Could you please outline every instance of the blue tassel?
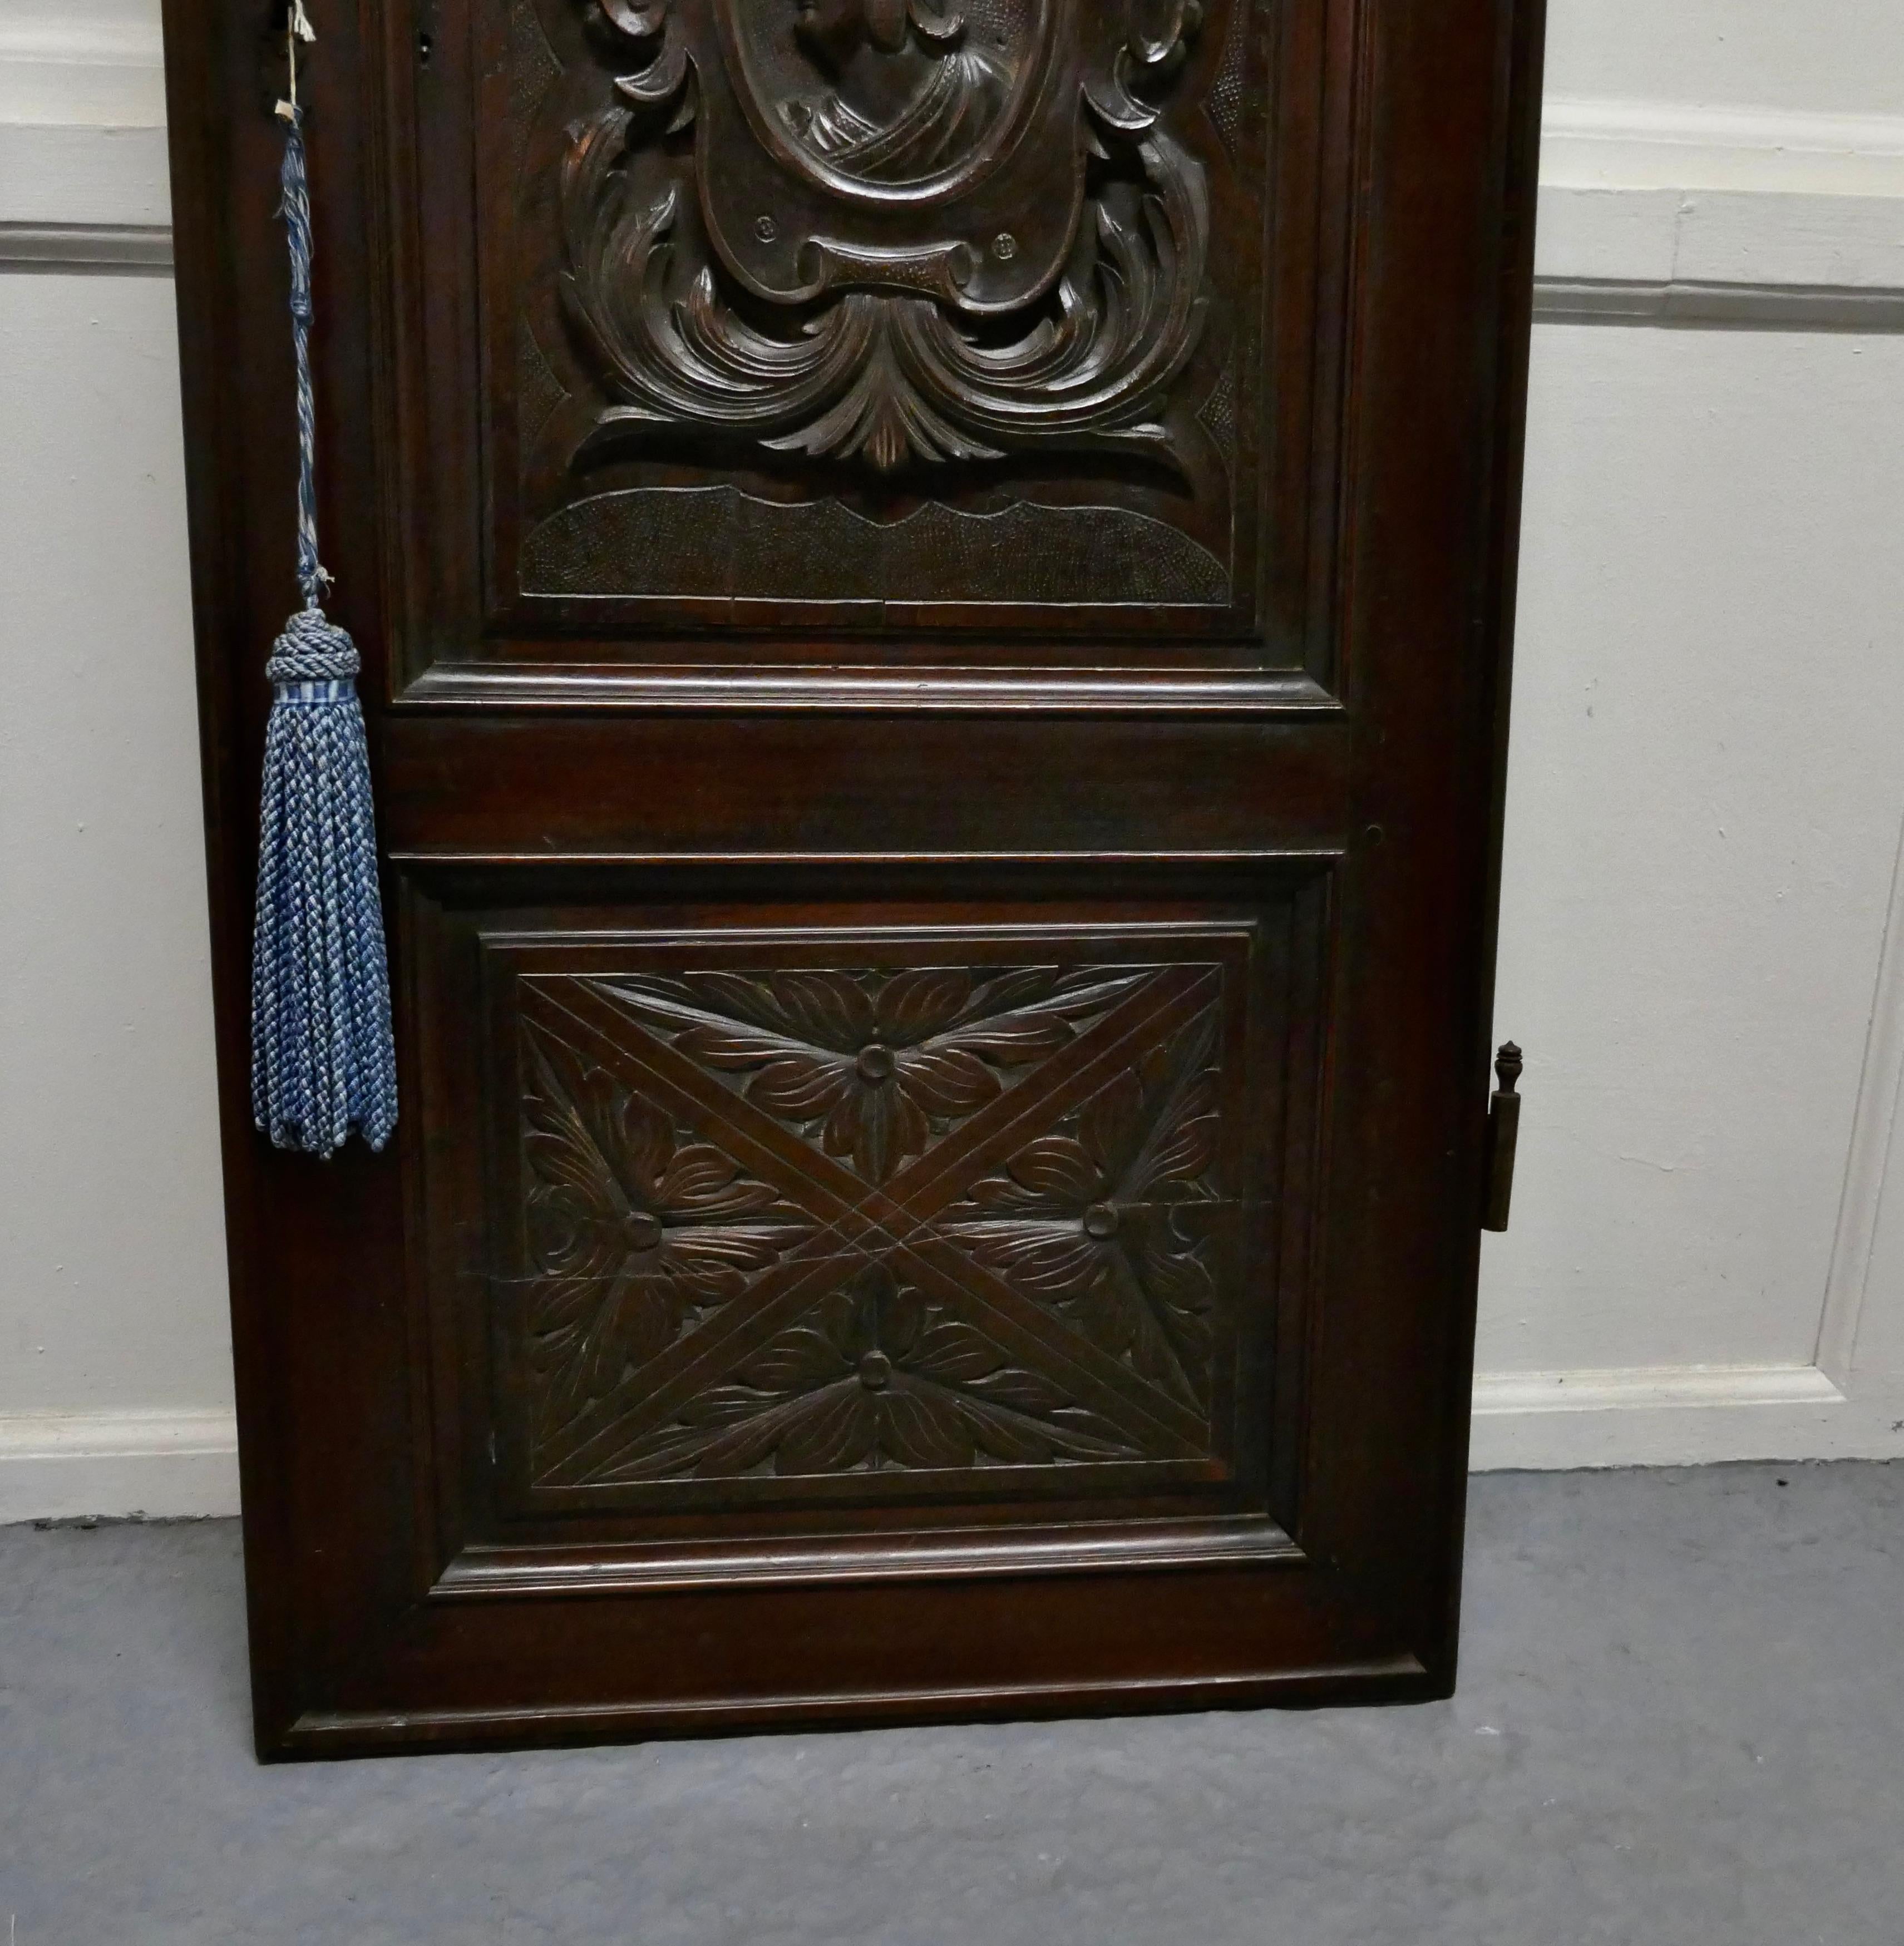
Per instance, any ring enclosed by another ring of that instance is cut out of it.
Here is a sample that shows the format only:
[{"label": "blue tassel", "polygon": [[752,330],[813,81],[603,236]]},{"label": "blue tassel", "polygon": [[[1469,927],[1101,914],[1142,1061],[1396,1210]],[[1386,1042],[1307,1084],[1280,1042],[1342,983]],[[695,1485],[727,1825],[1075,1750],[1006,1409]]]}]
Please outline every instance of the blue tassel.
[{"label": "blue tassel", "polygon": [[254,1120],[278,1147],[329,1156],[356,1126],[374,1150],[383,1147],[397,1120],[394,1054],[364,723],[354,684],[360,660],[349,635],[313,607],[292,617],[267,666],[276,690],[266,740],[254,959],[252,1085]]},{"label": "blue tassel", "polygon": [[308,344],[311,316],[310,209],[298,110],[285,107],[288,129],[281,181],[292,261],[292,302],[299,420],[298,576],[307,605],[289,619],[266,668],[275,692],[266,738],[253,969],[252,1103],[255,1124],[278,1147],[329,1157],[356,1127],[373,1150],[383,1147],[397,1120],[395,1064],[366,734],[354,683],[360,659],[348,633],[326,619],[319,603],[329,577],[318,560],[315,515],[314,416]]}]

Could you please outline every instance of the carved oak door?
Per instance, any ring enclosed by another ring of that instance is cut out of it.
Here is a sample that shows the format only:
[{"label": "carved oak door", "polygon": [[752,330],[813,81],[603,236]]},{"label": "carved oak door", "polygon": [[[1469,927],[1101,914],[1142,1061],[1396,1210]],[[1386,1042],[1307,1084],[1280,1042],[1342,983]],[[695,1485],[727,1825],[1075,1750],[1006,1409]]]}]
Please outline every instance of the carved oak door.
[{"label": "carved oak door", "polygon": [[266,1148],[245,1104],[247,931],[265,646],[290,600],[292,406],[274,187],[281,4],[168,0],[174,155],[257,1723],[267,1755],[837,1721],[1442,1694],[1453,1676],[1526,292],[1538,7],[1527,0],[309,0],[320,38],[304,79],[317,212],[322,512],[339,616],[362,645],[391,928],[403,1117],[391,1150],[317,1166]]}]

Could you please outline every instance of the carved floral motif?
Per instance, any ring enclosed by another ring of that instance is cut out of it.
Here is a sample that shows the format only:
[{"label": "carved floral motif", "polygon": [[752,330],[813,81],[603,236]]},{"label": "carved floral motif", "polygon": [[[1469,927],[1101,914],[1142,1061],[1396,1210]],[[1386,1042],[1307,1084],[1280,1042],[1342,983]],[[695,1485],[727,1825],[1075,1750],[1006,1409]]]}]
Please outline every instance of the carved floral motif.
[{"label": "carved floral motif", "polygon": [[524,987],[523,1229],[529,1276],[524,1317],[534,1476],[547,1484],[1179,1459],[1210,1451],[1215,1286],[1209,1228],[1231,1204],[1219,1187],[1219,968],[1210,965],[756,968],[534,976]]},{"label": "carved floral motif", "polygon": [[1170,1045],[1151,1049],[1138,1067],[1120,1075],[1084,1106],[1070,1131],[1039,1137],[1012,1154],[1002,1172],[975,1184],[966,1203],[949,1212],[944,1226],[978,1261],[1059,1311],[1078,1330],[1160,1387],[1200,1404],[1208,1402],[1213,1283],[1198,1222],[1217,1195],[1209,1178],[1219,1136],[1216,1070],[1209,1064],[1215,1022],[1207,1014]]},{"label": "carved floral motif", "polygon": [[873,1264],[632,1447],[620,1454],[606,1477],[739,1475],[766,1470],[780,1475],[1142,1457],[1127,1433],[1077,1401],[1051,1378],[1014,1362],[984,1333]]},{"label": "carved floral motif", "polygon": [[827,1154],[847,1158],[866,1181],[882,1182],[899,1163],[1002,1092],[1009,1074],[1072,1040],[1080,1021],[1100,1013],[1136,984],[1139,976],[1105,968],[1063,974],[1056,968],[1009,968],[986,973],[951,967],[882,973],[800,969],[767,974],[697,973],[678,980],[623,979],[614,988],[641,1016],[675,1033],[680,1051],[716,1070],[743,1075],[746,1097],[778,1120],[809,1130]]},{"label": "carved floral motif", "polygon": [[529,1184],[525,1212],[530,1258],[541,1274],[530,1325],[535,1365],[544,1382],[544,1419],[558,1426],[736,1296],[810,1227],[768,1186],[749,1177],[716,1145],[683,1138],[665,1114],[601,1067],[588,1065],[551,1036],[530,1031],[525,1050],[535,1080],[523,1100],[524,1150]]}]

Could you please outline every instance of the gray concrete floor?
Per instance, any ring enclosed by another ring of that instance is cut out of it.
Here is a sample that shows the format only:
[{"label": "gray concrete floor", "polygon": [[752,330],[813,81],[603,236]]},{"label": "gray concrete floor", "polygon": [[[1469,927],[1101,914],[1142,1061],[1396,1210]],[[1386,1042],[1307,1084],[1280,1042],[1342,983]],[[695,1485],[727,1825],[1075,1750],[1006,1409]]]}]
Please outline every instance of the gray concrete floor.
[{"label": "gray concrete floor", "polygon": [[1866,1946],[1904,1942],[1904,1466],[1844,1465],[1482,1478],[1474,1484],[1464,1685],[1452,1703],[1409,1708],[793,1736],[509,1757],[459,1756],[259,1768],[249,1754],[235,1524],[0,1531],[0,1923],[17,1946],[221,1942],[747,1942],[747,1946]]}]

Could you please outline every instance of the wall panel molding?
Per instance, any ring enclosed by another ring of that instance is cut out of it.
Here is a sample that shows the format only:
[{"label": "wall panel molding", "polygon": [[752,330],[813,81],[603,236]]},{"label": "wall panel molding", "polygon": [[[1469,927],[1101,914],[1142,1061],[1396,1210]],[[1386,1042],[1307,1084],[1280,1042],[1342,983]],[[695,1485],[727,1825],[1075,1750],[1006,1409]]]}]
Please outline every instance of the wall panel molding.
[{"label": "wall panel molding", "polygon": [[0,269],[75,274],[84,273],[170,276],[173,264],[172,236],[168,227],[125,224],[0,223]]},{"label": "wall panel molding", "polygon": [[1626,191],[1671,187],[1884,198],[1904,196],[1904,117],[1839,114],[1664,101],[1572,97],[1550,94],[1543,105],[1542,183]]},{"label": "wall panel molding", "polygon": [[1536,323],[1805,332],[1896,332],[1904,330],[1904,289],[1874,289],[1801,283],[1702,283],[1545,276],[1537,281],[1535,307]]},{"label": "wall panel molding", "polygon": [[0,120],[0,226],[84,226],[159,230],[169,234],[170,207],[166,132],[162,126],[104,126]]},{"label": "wall panel molding", "polygon": [[1545,107],[1535,315],[1546,323],[1894,332],[1904,327],[1904,119],[1711,109],[1686,104],[1550,99]]},{"label": "wall panel molding", "polygon": [[125,126],[159,125],[164,119],[162,48],[156,8],[148,17],[74,0],[55,8],[45,0],[10,0],[0,17],[0,122]]},{"label": "wall panel molding", "polygon": [[[1557,99],[1547,104],[1537,270],[1536,317],[1547,323],[1875,332],[1904,331],[1904,119],[1716,110],[1689,104]],[[42,20],[0,32],[0,269],[156,272],[170,261],[165,131],[155,121],[83,119],[78,112],[90,97],[71,75],[158,71],[156,42],[141,71],[136,36],[96,45],[76,24],[70,60],[57,58],[60,36]]]}]

